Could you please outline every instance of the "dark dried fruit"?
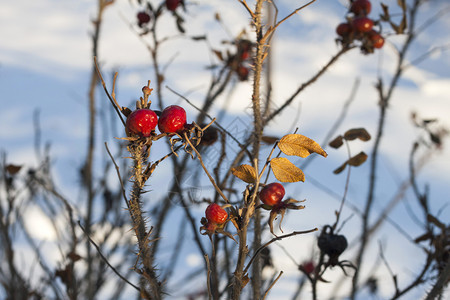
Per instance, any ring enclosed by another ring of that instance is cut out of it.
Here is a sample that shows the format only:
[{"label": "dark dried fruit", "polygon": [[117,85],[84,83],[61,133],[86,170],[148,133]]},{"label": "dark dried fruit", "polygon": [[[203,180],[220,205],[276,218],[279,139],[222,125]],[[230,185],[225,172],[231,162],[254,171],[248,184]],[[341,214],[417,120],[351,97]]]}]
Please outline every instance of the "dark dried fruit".
[{"label": "dark dried fruit", "polygon": [[336,265],[338,262],[339,256],[344,252],[348,245],[346,238],[342,235],[336,235],[332,233],[326,233],[322,232],[318,239],[318,246],[321,251],[325,254],[329,256],[329,263],[332,265]]},{"label": "dark dried fruit", "polygon": [[[204,129],[203,135],[201,141],[201,145],[209,146],[210,145],[214,144],[218,139],[218,131],[216,127],[210,126],[205,130]],[[199,126],[202,127],[202,128],[206,126],[206,124],[203,124]]]}]

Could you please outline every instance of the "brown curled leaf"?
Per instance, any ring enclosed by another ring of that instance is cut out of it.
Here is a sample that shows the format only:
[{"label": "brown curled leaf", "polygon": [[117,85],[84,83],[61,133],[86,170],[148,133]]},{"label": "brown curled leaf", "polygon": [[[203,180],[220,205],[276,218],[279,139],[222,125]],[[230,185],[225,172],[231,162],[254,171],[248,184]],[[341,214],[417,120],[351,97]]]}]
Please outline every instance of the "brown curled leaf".
[{"label": "brown curled leaf", "polygon": [[343,145],[343,137],[344,136],[340,135],[334,139],[333,140],[329,142],[329,146],[333,148],[337,149]]},{"label": "brown curled leaf", "polygon": [[16,174],[21,170],[22,166],[20,165],[9,164],[6,166],[6,170],[10,175],[14,175]]},{"label": "brown curled leaf", "polygon": [[350,158],[347,162],[349,165],[354,166],[359,166],[363,164],[367,159],[368,155],[363,152],[360,152],[360,153]]},{"label": "brown curled leaf", "polygon": [[351,129],[345,132],[344,137],[345,139],[349,141],[352,140],[357,139],[357,138],[363,141],[367,141],[371,139],[371,137],[369,133],[363,128],[353,128],[355,129]]},{"label": "brown curled leaf", "polygon": [[268,145],[271,145],[275,143],[279,138],[274,136],[262,136],[262,142]]},{"label": "brown curled leaf", "polygon": [[340,173],[344,170],[347,165],[347,161],[343,163],[343,164],[333,171],[334,174],[338,174]]}]

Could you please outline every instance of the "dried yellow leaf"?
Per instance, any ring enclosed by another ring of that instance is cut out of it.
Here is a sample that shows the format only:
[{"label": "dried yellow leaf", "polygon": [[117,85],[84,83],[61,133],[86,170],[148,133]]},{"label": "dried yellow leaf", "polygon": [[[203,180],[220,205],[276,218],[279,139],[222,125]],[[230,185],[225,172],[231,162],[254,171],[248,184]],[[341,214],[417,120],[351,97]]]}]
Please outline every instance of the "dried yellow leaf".
[{"label": "dried yellow leaf", "polygon": [[327,153],[323,150],[319,144],[313,140],[305,136],[298,134],[290,134],[285,136],[279,141],[278,146],[281,151],[287,155],[293,155],[298,156],[304,158],[315,152],[327,158]]},{"label": "dried yellow leaf", "polygon": [[284,182],[293,182],[304,181],[305,177],[303,171],[290,162],[287,158],[281,157],[277,158],[273,158],[270,162],[274,175],[279,181]]},{"label": "dried yellow leaf", "polygon": [[252,166],[244,164],[232,169],[232,174],[245,182],[250,183],[255,183],[256,179],[256,173],[255,169]]}]

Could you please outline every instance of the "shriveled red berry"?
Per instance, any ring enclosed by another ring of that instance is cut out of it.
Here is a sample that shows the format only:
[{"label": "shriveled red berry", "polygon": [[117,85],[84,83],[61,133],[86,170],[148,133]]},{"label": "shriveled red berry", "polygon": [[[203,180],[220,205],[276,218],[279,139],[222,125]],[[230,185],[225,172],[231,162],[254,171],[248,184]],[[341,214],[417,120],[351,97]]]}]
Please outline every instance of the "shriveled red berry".
[{"label": "shriveled red berry", "polygon": [[146,12],[142,11],[137,14],[138,24],[141,27],[146,24],[150,22],[150,15]]},{"label": "shriveled red berry", "polygon": [[272,183],[267,185],[260,191],[259,196],[262,202],[267,205],[272,206],[277,204],[280,203],[285,194],[285,190],[283,186],[279,183]]},{"label": "shriveled red berry", "polygon": [[240,40],[237,45],[238,47],[238,53],[240,53],[240,60],[246,60],[250,58],[252,47],[252,42],[248,40],[242,39],[244,40]]},{"label": "shriveled red berry", "polygon": [[186,114],[185,110],[181,107],[176,105],[172,105],[165,108],[162,112],[158,121],[158,128],[161,133],[175,133],[183,129],[186,123]]},{"label": "shriveled red berry", "polygon": [[378,49],[383,47],[384,43],[384,38],[377,32],[373,30],[371,30],[368,34],[369,39],[372,43],[372,45],[373,47]]},{"label": "shriveled red berry", "polygon": [[175,10],[178,6],[180,4],[181,0],[166,0],[166,5],[167,9],[171,11],[175,11]]},{"label": "shriveled red berry", "polygon": [[360,18],[355,18],[352,22],[353,28],[357,31],[363,33],[368,32],[371,30],[372,30],[374,23],[370,18],[364,17],[358,17]]},{"label": "shriveled red berry", "polygon": [[314,270],[315,269],[315,265],[313,261],[309,261],[302,263],[301,267],[303,271],[307,274],[311,274]]},{"label": "shriveled red berry", "polygon": [[[203,131],[203,136],[202,136],[200,144],[206,146],[212,145],[213,144],[218,140],[219,136],[219,134],[217,128],[213,126],[209,126],[206,130]],[[202,127],[202,128],[206,126],[206,124],[201,124],[200,127]]]},{"label": "shriveled red berry", "polygon": [[147,137],[151,135],[151,133],[155,128],[158,122],[157,116],[155,112],[149,109],[137,109],[131,113],[128,117],[126,121],[126,129],[129,133],[138,135],[142,137]]},{"label": "shriveled red berry", "polygon": [[350,10],[352,12],[356,15],[368,15],[371,11],[371,2],[368,0],[357,0],[352,3]]},{"label": "shriveled red berry", "polygon": [[340,36],[344,37],[348,35],[352,32],[353,29],[351,24],[347,23],[342,23],[338,25],[336,29],[336,33]]},{"label": "shriveled red berry", "polygon": [[220,206],[216,203],[212,203],[206,208],[205,213],[206,218],[208,221],[208,223],[218,224],[219,225],[223,224],[227,220],[228,216],[227,212]]},{"label": "shriveled red berry", "polygon": [[236,71],[240,81],[246,81],[248,79],[249,73],[249,68],[246,67],[242,65],[239,65]]}]

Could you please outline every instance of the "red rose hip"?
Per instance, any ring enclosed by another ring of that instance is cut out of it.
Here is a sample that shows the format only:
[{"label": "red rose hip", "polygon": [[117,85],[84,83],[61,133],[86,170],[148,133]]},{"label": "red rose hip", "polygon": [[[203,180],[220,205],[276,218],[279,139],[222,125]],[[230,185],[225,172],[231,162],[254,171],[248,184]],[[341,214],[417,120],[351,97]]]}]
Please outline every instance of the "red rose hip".
[{"label": "red rose hip", "polygon": [[306,274],[310,274],[314,271],[315,267],[315,265],[313,261],[306,261],[308,262],[304,262],[301,266],[303,270]]},{"label": "red rose hip", "polygon": [[138,24],[141,27],[146,24],[150,22],[150,15],[147,13],[143,11],[142,11],[137,14]]},{"label": "red rose hip", "polygon": [[156,126],[158,122],[157,116],[155,112],[149,109],[137,109],[131,113],[128,117],[126,121],[126,128],[127,132],[144,137],[149,137]]},{"label": "red rose hip", "polygon": [[352,28],[351,24],[347,23],[342,23],[338,25],[336,29],[336,33],[340,36],[344,37],[348,35],[352,32],[353,28]]},{"label": "red rose hip", "polygon": [[352,12],[356,15],[368,15],[371,11],[371,2],[368,0],[357,0],[352,3],[350,10]]},{"label": "red rose hip", "polygon": [[377,32],[373,30],[371,30],[368,34],[369,38],[372,43],[372,45],[373,47],[378,49],[383,47],[384,43],[384,38]]},{"label": "red rose hip", "polygon": [[181,0],[166,0],[166,5],[167,9],[171,11],[175,11],[175,10],[178,6],[180,4]]},{"label": "red rose hip", "polygon": [[186,123],[186,114],[185,110],[181,107],[176,105],[172,105],[165,108],[162,112],[158,121],[158,128],[161,133],[175,133],[183,129]]},{"label": "red rose hip", "polygon": [[277,204],[280,203],[285,194],[285,190],[283,186],[279,183],[272,183],[267,185],[260,191],[259,196],[262,202],[267,205],[272,206]]},{"label": "red rose hip", "polygon": [[352,23],[354,29],[359,32],[363,33],[368,32],[372,30],[374,24],[372,20],[366,17],[358,17],[360,18],[355,18]]},{"label": "red rose hip", "polygon": [[205,213],[206,218],[208,222],[220,225],[224,223],[227,220],[228,216],[227,212],[220,206],[216,203],[212,203],[206,208]]}]

